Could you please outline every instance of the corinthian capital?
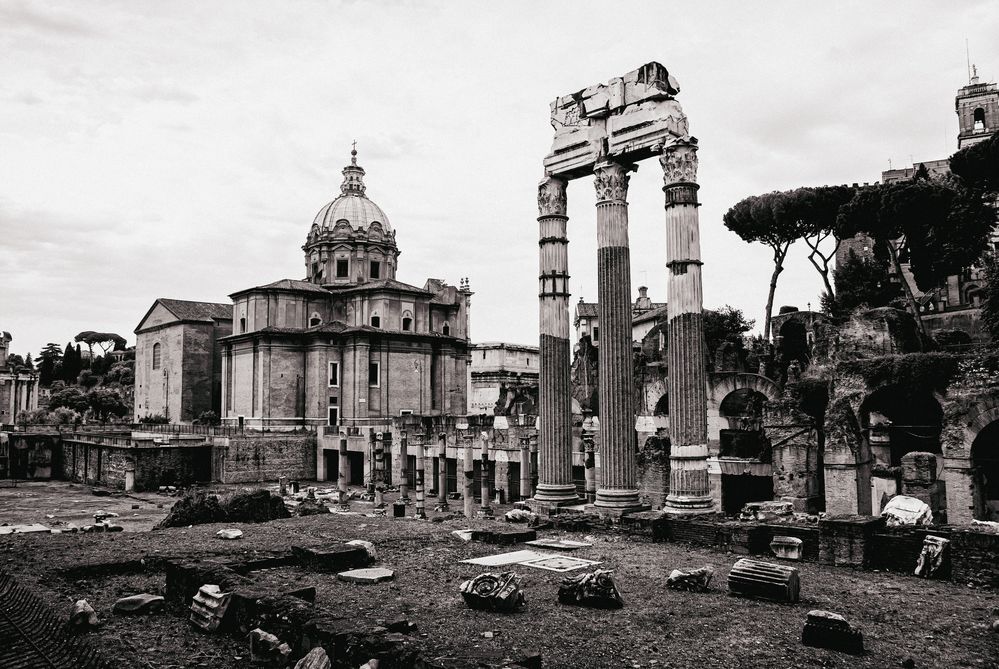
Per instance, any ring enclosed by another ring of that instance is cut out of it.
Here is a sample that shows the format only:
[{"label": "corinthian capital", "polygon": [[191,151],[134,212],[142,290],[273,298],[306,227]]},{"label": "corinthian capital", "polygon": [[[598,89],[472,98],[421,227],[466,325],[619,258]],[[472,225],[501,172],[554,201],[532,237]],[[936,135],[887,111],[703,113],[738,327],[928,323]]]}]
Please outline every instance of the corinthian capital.
[{"label": "corinthian capital", "polygon": [[698,147],[696,138],[687,136],[679,139],[672,143],[665,146],[660,157],[660,161],[664,171],[664,181],[666,187],[676,183],[696,183],[698,160],[696,153]]},{"label": "corinthian capital", "polygon": [[598,202],[607,201],[626,201],[630,177],[626,168],[616,162],[604,162],[596,165],[594,169],[595,180],[594,184]]},{"label": "corinthian capital", "polygon": [[567,182],[562,179],[554,177],[546,177],[539,183],[538,192],[538,204],[540,216],[551,216],[555,215],[562,216],[566,216],[567,199],[566,192]]}]

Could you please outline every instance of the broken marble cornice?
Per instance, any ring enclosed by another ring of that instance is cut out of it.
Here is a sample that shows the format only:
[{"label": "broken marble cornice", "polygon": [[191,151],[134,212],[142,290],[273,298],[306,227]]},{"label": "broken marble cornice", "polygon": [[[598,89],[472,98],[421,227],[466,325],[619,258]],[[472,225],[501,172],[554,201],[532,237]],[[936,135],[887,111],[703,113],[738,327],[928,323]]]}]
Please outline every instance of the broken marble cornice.
[{"label": "broken marble cornice", "polygon": [[679,85],[662,64],[651,62],[623,76],[558,98],[551,103],[551,122],[555,132],[551,151],[544,161],[546,174],[571,179],[590,174],[597,163],[610,159],[628,164],[657,155],[666,143],[688,134],[688,123],[680,105],[673,97],[679,92]]}]

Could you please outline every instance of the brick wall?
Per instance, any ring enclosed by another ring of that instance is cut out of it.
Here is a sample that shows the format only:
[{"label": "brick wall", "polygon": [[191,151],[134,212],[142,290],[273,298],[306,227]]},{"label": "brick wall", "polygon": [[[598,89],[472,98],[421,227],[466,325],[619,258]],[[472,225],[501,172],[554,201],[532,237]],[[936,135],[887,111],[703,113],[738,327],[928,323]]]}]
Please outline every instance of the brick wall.
[{"label": "brick wall", "polygon": [[220,480],[225,483],[234,483],[276,480],[281,476],[310,480],[316,477],[316,435],[311,433],[303,435],[268,434],[257,436],[218,438],[213,439],[217,460],[221,460]]}]

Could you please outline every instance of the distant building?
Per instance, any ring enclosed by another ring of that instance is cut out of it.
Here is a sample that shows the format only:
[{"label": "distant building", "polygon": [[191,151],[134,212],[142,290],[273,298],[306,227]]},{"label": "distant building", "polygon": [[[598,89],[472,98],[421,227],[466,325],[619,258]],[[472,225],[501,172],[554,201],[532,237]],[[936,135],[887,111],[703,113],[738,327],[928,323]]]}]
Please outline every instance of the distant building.
[{"label": "distant building", "polygon": [[390,424],[392,417],[402,415],[465,415],[467,407],[469,341],[468,318],[471,293],[466,280],[456,287],[437,279],[428,279],[421,288],[396,280],[398,252],[395,232],[383,210],[365,195],[364,174],[353,150],[351,163],[344,168],[340,195],[321,208],[311,226],[303,247],[307,277],[303,280],[286,279],[233,293],[233,333],[222,340],[224,379],[222,414],[226,422],[264,428],[287,428],[324,425],[373,428]]},{"label": "distant building", "polygon": [[155,301],[136,328],[134,404],[133,417],[137,421],[148,415],[163,415],[173,422],[190,422],[206,411],[221,413],[222,352],[220,340],[232,333],[232,305],[161,298]]},{"label": "distant building", "polygon": [[470,376],[471,388],[469,414],[502,415],[536,413],[537,392],[539,375],[539,347],[496,342],[473,344],[471,350]]},{"label": "distant building", "polygon": [[[943,330],[963,330],[975,341],[987,338],[981,328],[980,321],[984,282],[981,268],[975,267],[966,268],[961,274],[949,276],[940,286],[925,292],[918,288],[907,263],[902,263],[903,274],[917,302],[922,320],[931,334]],[[975,71],[967,85],[959,89],[955,99],[955,107],[959,122],[958,150],[989,138],[999,130],[999,88],[996,83],[981,83]],[[943,178],[950,174],[949,158],[914,163],[913,166],[882,171],[881,182],[887,184],[912,179],[923,166],[931,179]],[[866,235],[859,235],[842,242],[837,252],[836,265],[841,266],[852,253],[861,258],[872,258],[874,253],[874,241]],[[994,230],[990,242],[992,248],[999,251],[999,230]]]},{"label": "distant building", "polygon": [[8,332],[0,330],[0,423],[14,423],[18,414],[24,411],[33,411],[38,408],[39,396],[38,373],[14,369],[8,366],[7,361],[12,335]]},{"label": "distant building", "polygon": [[[638,288],[639,294],[632,306],[633,332],[633,341],[641,342],[645,337],[658,323],[666,318],[666,303],[653,302],[648,296],[648,287],[642,286]],[[599,327],[598,304],[585,302],[581,298],[576,306],[574,318],[574,326],[576,330],[576,342],[587,334],[595,346],[599,346]]]}]

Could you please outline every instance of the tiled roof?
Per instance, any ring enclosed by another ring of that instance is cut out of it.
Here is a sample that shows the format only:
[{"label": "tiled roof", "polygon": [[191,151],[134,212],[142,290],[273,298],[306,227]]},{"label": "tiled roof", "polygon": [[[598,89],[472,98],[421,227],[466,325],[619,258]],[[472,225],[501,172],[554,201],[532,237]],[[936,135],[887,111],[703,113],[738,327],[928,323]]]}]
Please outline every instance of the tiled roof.
[{"label": "tiled roof", "polygon": [[185,321],[199,321],[232,320],[232,304],[227,304],[191,301],[162,298],[156,300],[178,318]]},{"label": "tiled roof", "polygon": [[665,319],[667,315],[667,306],[665,303],[655,304],[655,307],[633,318],[633,324],[636,324],[646,322],[650,320],[658,320]]},{"label": "tiled roof", "polygon": [[580,302],[576,304],[576,318],[592,318],[598,316],[597,307],[597,303],[592,303]]},{"label": "tiled roof", "polygon": [[282,279],[265,285],[257,287],[263,289],[279,289],[296,290],[312,292],[327,293],[327,290],[315,284],[302,280]]},{"label": "tiled roof", "polygon": [[383,280],[370,282],[347,288],[339,289],[335,287],[330,288],[338,293],[357,292],[366,292],[378,290],[392,290],[423,294],[432,294],[428,291],[393,279],[387,279]]}]

